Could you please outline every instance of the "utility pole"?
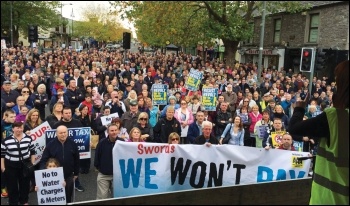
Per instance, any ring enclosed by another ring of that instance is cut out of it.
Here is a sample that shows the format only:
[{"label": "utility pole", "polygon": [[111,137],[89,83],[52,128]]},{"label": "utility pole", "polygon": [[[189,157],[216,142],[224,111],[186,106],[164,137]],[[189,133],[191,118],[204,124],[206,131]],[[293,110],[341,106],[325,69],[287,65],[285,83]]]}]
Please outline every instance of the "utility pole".
[{"label": "utility pole", "polygon": [[13,44],[13,1],[11,1],[10,4],[10,28],[11,42],[11,47],[15,46]]},{"label": "utility pole", "polygon": [[259,83],[261,83],[260,81],[263,67],[262,64],[263,45],[264,39],[265,20],[266,10],[266,1],[264,1],[263,4],[263,9],[261,26],[260,38],[259,53],[258,67],[257,78]]}]

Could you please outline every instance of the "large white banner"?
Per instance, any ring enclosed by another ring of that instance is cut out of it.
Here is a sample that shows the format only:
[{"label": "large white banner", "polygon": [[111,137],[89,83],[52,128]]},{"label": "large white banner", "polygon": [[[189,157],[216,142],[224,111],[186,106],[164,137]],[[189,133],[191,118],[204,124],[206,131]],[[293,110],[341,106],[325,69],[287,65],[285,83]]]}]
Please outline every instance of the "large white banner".
[{"label": "large white banner", "polygon": [[65,187],[63,185],[64,182],[63,167],[58,167],[60,168],[54,168],[42,170],[39,170],[35,171],[35,175],[36,185],[38,188],[37,194],[38,200],[38,205],[65,205],[66,203]]},{"label": "large white banner", "polygon": [[46,146],[45,131],[47,130],[51,130],[51,128],[48,122],[46,120],[45,122],[30,131],[30,135],[33,141],[33,143],[35,147],[35,160],[34,164],[36,164],[40,161],[43,154],[44,150]]},{"label": "large white banner", "polygon": [[132,196],[201,188],[224,186],[229,186],[260,183],[281,180],[303,178],[307,178],[311,160],[298,161],[296,157],[306,157],[309,153],[289,151],[274,149],[267,150],[259,148],[229,145],[213,145],[210,147],[203,145],[175,145],[152,143],[138,143],[117,141],[113,149],[113,177],[114,197],[123,197]]}]

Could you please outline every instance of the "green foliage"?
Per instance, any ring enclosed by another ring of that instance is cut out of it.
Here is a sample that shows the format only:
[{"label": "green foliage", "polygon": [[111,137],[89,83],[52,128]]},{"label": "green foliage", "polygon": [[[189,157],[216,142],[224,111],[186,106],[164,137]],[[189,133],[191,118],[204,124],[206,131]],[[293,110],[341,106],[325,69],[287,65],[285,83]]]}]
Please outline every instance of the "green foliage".
[{"label": "green foliage", "polygon": [[118,41],[122,40],[122,36],[123,32],[131,32],[122,26],[119,19],[118,19],[116,14],[109,14],[105,11],[108,9],[100,5],[96,6],[92,5],[87,5],[83,10],[82,14],[84,21],[75,22],[74,27],[74,36],[81,36],[92,37],[98,41]]},{"label": "green foliage", "polygon": [[12,16],[14,36],[18,36],[18,32],[23,33],[25,37],[27,34],[27,29],[29,24],[37,25],[44,30],[55,27],[59,24],[60,20],[60,16],[56,9],[60,7],[59,3],[58,1],[1,1],[1,30],[9,32],[11,18],[10,13],[11,2],[12,2]]},{"label": "green foliage", "polygon": [[[196,44],[200,41],[209,42],[211,38],[218,38],[233,41],[238,41],[247,39],[251,37],[253,33],[251,22],[253,21],[254,15],[260,15],[262,6],[262,2],[254,1],[178,1],[154,1],[150,2],[146,1],[142,2],[138,1],[117,1],[109,3],[123,13],[123,18],[126,18],[133,22],[138,31],[137,33],[140,40],[149,44],[163,46],[168,39],[172,43],[184,45]],[[283,12],[298,12],[308,7],[308,5],[304,5],[294,0],[294,2],[267,2],[267,9],[268,13]]]}]

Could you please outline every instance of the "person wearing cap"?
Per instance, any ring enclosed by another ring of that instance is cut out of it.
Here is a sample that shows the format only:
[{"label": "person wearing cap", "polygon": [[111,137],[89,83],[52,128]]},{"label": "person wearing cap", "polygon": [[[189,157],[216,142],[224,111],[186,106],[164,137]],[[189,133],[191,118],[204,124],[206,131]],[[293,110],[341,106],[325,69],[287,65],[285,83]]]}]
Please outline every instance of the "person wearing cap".
[{"label": "person wearing cap", "polygon": [[167,109],[169,106],[173,106],[175,110],[181,107],[180,106],[180,105],[176,103],[176,97],[174,96],[170,96],[168,99],[168,103],[170,103],[166,106],[165,106],[161,112],[161,113],[160,117],[163,118],[167,115],[166,114]]},{"label": "person wearing cap", "polygon": [[2,86],[3,88],[3,90],[1,90],[1,97],[6,103],[6,105],[7,109],[11,109],[15,106],[17,98],[19,95],[19,93],[17,91],[13,90],[11,90],[11,82],[9,81],[4,81]]},{"label": "person wearing cap", "polygon": [[137,124],[138,117],[140,113],[139,109],[138,108],[138,103],[137,99],[131,99],[129,102],[129,111],[126,112],[122,115],[121,120],[123,122],[124,126],[127,130],[128,134],[134,126],[135,125]]}]

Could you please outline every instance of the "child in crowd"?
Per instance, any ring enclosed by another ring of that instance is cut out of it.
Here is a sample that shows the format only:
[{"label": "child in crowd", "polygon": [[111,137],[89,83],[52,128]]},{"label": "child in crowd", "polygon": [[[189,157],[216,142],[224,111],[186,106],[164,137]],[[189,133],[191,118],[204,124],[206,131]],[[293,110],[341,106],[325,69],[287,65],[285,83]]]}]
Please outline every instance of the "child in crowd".
[{"label": "child in crowd", "polygon": [[28,111],[29,110],[26,105],[22,105],[21,107],[20,105],[20,112],[17,116],[16,114],[15,122],[20,122],[24,123],[25,122]]},{"label": "child in crowd", "polygon": [[[46,164],[46,169],[56,168],[60,167],[60,165],[58,161],[56,160],[58,159],[53,158],[49,158]],[[65,187],[66,185],[66,183],[64,179],[62,182],[62,186]],[[38,191],[39,187],[37,186],[35,186],[35,191]]]}]

